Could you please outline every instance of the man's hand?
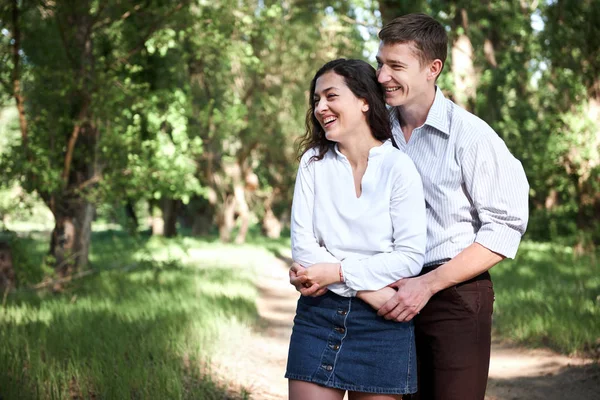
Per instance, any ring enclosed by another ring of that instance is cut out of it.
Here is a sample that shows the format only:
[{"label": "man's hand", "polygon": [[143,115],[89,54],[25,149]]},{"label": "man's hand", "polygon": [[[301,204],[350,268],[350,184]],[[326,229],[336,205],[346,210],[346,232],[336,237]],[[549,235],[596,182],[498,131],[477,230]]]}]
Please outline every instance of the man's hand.
[{"label": "man's hand", "polygon": [[322,287],[318,284],[312,284],[308,283],[308,278],[304,275],[297,275],[301,271],[305,270],[307,269],[295,262],[291,266],[289,270],[289,274],[290,282],[303,296],[308,296],[315,297],[323,295],[328,291],[327,287]]},{"label": "man's hand", "polygon": [[397,289],[396,294],[383,305],[378,311],[378,315],[390,320],[394,320],[398,322],[407,322],[413,319],[427,303],[433,294],[423,277],[416,277],[412,278],[404,278],[388,286]]}]

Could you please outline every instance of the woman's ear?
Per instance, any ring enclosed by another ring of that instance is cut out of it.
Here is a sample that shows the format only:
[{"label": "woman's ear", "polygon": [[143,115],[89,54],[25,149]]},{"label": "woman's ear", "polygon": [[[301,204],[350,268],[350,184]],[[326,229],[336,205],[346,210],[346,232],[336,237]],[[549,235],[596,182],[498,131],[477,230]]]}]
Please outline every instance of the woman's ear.
[{"label": "woman's ear", "polygon": [[361,108],[362,112],[367,112],[369,109],[369,104],[364,100],[363,99],[363,104]]}]

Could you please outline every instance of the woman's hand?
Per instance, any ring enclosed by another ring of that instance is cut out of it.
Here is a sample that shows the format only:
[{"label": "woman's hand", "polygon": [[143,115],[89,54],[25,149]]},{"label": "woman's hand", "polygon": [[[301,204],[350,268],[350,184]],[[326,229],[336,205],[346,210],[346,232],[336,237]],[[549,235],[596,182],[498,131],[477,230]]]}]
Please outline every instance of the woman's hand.
[{"label": "woman's hand", "polygon": [[306,277],[303,275],[299,277],[298,272],[306,269],[299,264],[295,262],[293,262],[289,270],[290,283],[304,296],[316,297],[320,296],[324,294],[328,291],[328,287],[321,287],[317,284],[312,284],[306,283]]},{"label": "woman's hand", "polygon": [[364,301],[375,309],[378,310],[389,300],[396,294],[396,290],[390,287],[385,287],[381,289],[376,291],[358,291],[357,297]]},{"label": "woman's hand", "polygon": [[303,269],[297,272],[297,276],[306,278],[304,284],[309,286],[317,283],[321,288],[334,283],[340,282],[340,263],[317,263],[305,269]]}]

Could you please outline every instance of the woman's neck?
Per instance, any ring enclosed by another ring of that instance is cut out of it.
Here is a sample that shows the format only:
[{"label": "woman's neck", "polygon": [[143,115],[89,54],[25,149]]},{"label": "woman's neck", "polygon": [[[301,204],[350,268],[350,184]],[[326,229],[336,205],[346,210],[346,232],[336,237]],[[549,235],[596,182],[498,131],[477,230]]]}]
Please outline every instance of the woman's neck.
[{"label": "woman's neck", "polygon": [[373,136],[369,129],[367,132],[355,135],[348,138],[342,142],[338,142],[338,150],[347,158],[353,168],[364,166],[367,164],[370,150],[375,147],[381,146],[383,142],[373,137]]}]

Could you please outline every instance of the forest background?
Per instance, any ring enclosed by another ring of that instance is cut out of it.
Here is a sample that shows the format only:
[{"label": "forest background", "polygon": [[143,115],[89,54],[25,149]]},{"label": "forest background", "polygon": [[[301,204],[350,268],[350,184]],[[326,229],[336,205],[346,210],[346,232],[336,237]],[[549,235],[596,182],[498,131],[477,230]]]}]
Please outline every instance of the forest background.
[{"label": "forest background", "polygon": [[[378,44],[377,32],[385,22],[408,12],[426,12],[445,25],[450,39],[448,60],[438,84],[446,96],[492,125],[524,167],[530,184],[530,221],[524,242],[535,262],[561,261],[560,267],[579,266],[565,293],[578,293],[592,325],[600,303],[597,254],[600,241],[600,0],[485,1],[463,0],[396,1],[390,0],[311,1],[297,0],[5,0],[0,3],[0,209],[1,251],[10,256],[10,268],[0,269],[3,306],[24,301],[18,293],[44,288],[60,294],[70,278],[108,268],[102,256],[94,260],[93,252],[113,252],[103,232],[116,232],[120,246],[132,248],[153,236],[238,244],[264,239],[286,246],[298,151],[294,143],[304,132],[308,86],[315,71],[326,61],[339,57],[364,59],[373,64]],[[554,346],[565,352],[593,350],[597,345],[598,327],[575,343]],[[174,242],[160,241],[154,246],[167,248]]]}]

